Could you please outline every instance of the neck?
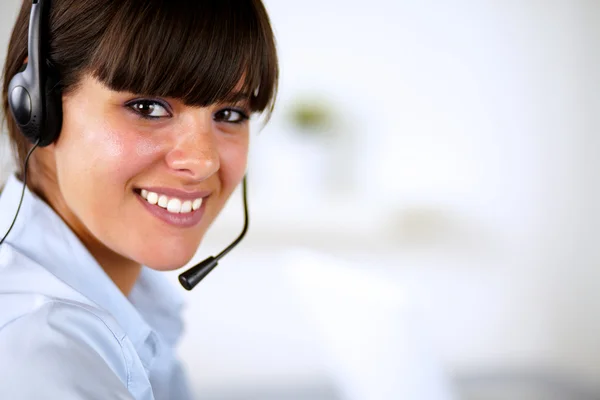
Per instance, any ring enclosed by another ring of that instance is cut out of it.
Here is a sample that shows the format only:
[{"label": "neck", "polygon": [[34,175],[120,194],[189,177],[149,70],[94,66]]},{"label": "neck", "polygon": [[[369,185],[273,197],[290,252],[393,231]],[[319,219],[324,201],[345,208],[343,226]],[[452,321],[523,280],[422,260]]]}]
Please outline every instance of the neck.
[{"label": "neck", "polygon": [[141,265],[131,260],[127,259],[108,249],[96,240],[93,241],[85,240],[80,237],[87,248],[106,273],[125,296],[128,296],[136,282],[141,271]]},{"label": "neck", "polygon": [[[27,186],[35,193],[54,209],[54,210],[77,236],[98,263],[123,294],[127,297],[131,291],[137,280],[141,271],[141,265],[116,253],[107,247],[96,238],[81,222],[77,216],[71,212],[60,192],[57,182],[48,174],[38,179],[34,179],[40,176],[39,173],[32,173]],[[31,166],[32,172],[38,169],[35,162]],[[48,170],[47,166],[46,168],[40,170]]]}]

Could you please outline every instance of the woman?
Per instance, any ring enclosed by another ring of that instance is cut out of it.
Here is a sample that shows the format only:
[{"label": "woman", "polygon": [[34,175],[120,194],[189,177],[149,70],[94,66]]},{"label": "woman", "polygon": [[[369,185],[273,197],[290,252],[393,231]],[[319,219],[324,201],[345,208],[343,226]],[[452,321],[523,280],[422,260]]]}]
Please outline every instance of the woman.
[{"label": "woman", "polygon": [[[160,271],[173,270],[186,264],[194,256],[203,236],[245,174],[249,138],[249,116],[272,109],[277,85],[278,67],[273,35],[266,11],[259,0],[37,0],[44,5],[41,47],[49,69],[56,72],[59,81],[48,90],[59,91],[62,113],[57,137],[51,144],[34,150],[28,162],[25,192],[16,222],[0,249],[0,399],[191,399],[189,388],[173,350],[181,334],[179,293],[163,280]],[[10,39],[4,72],[3,107],[9,134],[21,166],[33,146],[16,124],[18,117],[9,106],[9,87],[12,78],[28,63],[28,30],[32,0],[24,0]],[[23,170],[7,180],[0,198],[0,238],[8,230],[19,204],[24,177]]]}]

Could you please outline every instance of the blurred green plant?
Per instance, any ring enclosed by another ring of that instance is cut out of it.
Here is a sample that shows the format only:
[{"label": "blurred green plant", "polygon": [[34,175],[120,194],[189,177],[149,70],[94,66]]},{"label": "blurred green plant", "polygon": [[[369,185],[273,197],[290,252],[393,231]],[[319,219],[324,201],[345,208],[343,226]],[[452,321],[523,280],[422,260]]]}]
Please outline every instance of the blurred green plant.
[{"label": "blurred green plant", "polygon": [[314,96],[305,96],[296,100],[290,105],[288,113],[288,119],[292,126],[302,133],[317,136],[329,136],[334,129],[335,114],[332,105],[327,101],[321,98]]}]

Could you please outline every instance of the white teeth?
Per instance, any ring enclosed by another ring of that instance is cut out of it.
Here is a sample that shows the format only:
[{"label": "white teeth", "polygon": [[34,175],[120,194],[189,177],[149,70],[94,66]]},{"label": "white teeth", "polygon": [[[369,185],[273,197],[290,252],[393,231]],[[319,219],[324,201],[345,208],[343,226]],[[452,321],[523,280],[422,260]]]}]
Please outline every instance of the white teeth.
[{"label": "white teeth", "polygon": [[163,208],[166,208],[169,200],[167,196],[163,195],[161,195],[158,200],[158,205]]},{"label": "white teeth", "polygon": [[162,195],[142,189],[140,194],[147,202],[153,205],[157,205],[172,213],[189,213],[197,210],[201,207],[203,200],[202,198],[195,199],[194,201],[188,200],[184,201],[175,197],[170,198],[166,195]]},{"label": "white teeth", "polygon": [[181,200],[174,198],[173,198],[168,201],[167,210],[172,213],[180,213],[182,204]]},{"label": "white teeth", "polygon": [[188,213],[192,211],[192,201],[186,201],[182,204],[180,212],[183,213]]},{"label": "white teeth", "polygon": [[195,212],[197,210],[201,207],[203,199],[201,198],[197,199],[195,199],[192,204],[192,208]]},{"label": "white teeth", "polygon": [[147,196],[147,202],[153,205],[156,205],[158,201],[158,194],[153,192],[149,192]]}]

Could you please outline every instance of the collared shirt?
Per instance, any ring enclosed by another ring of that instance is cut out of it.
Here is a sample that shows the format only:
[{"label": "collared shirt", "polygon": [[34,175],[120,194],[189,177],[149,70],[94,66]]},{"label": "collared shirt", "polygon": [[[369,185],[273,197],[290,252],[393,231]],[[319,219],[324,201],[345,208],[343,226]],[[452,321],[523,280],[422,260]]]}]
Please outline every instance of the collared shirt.
[{"label": "collared shirt", "polygon": [[[183,296],[161,273],[144,267],[128,298],[121,292],[77,237],[51,207],[26,188],[21,209],[14,227],[5,242],[0,247],[0,399],[22,400],[45,399],[75,400],[84,399],[186,400],[191,398],[182,368],[174,353],[174,348],[182,333],[181,309]],[[23,185],[16,177],[10,176],[0,196],[0,238],[8,229],[17,209]]]}]

